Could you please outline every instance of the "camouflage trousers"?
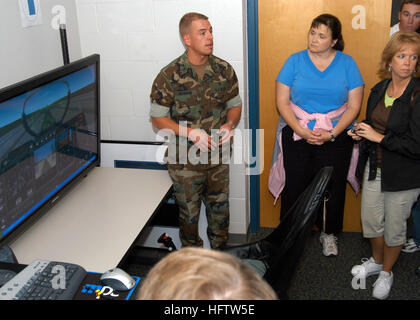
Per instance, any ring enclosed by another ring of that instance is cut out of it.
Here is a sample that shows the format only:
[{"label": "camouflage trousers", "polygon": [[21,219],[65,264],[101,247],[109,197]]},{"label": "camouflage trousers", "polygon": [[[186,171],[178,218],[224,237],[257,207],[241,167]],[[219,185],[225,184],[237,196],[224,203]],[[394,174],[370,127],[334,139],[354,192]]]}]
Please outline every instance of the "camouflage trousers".
[{"label": "camouflage trousers", "polygon": [[198,223],[200,214],[201,203],[204,202],[208,225],[207,230],[207,234],[212,248],[218,248],[222,246],[226,243],[228,237],[229,219],[229,165],[225,164],[221,164],[204,170],[191,170],[182,165],[172,165],[168,164],[168,170],[173,183],[175,199],[179,207],[179,218],[180,238],[183,246],[203,246],[203,242],[199,235]]}]

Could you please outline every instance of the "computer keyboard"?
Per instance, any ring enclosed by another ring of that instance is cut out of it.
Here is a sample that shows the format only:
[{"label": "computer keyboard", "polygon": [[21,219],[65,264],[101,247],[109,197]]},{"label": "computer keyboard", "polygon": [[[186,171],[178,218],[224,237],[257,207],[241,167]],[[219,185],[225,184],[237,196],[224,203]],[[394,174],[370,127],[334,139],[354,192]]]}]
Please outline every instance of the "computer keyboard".
[{"label": "computer keyboard", "polygon": [[81,266],[69,263],[49,261],[47,260],[36,260],[26,267],[0,288],[0,300],[71,300],[80,286],[87,273]]}]

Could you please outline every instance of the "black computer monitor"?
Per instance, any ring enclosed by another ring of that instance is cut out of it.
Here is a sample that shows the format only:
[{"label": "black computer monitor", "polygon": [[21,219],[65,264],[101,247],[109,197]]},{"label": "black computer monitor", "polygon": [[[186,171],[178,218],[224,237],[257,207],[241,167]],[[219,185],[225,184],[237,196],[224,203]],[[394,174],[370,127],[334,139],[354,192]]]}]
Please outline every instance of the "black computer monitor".
[{"label": "black computer monitor", "polygon": [[99,55],[93,55],[10,86],[0,90],[0,246],[6,242],[10,236],[27,227],[29,221],[45,212],[85,175],[91,169],[100,164],[100,150]]}]

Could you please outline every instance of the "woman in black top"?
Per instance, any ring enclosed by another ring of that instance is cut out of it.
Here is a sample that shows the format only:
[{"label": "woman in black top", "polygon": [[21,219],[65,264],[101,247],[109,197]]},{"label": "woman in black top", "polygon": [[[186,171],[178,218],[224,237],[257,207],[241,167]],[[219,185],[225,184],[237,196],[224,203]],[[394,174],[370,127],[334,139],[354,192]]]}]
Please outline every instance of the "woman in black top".
[{"label": "woman in black top", "polygon": [[416,99],[415,90],[420,87],[418,60],[420,53],[420,36],[416,33],[397,32],[390,40],[383,51],[379,75],[385,79],[374,86],[368,100],[366,120],[347,132],[355,140],[360,141],[360,153],[356,175],[360,181],[363,175],[362,208],[362,224],[364,237],[369,238],[372,250],[372,257],[353,267],[351,273],[356,277],[365,277],[376,274],[380,274],[374,285],[373,296],[382,300],[388,297],[393,281],[392,269],[398,258],[406,238],[406,221],[410,214],[411,208],[420,194],[420,99]]}]

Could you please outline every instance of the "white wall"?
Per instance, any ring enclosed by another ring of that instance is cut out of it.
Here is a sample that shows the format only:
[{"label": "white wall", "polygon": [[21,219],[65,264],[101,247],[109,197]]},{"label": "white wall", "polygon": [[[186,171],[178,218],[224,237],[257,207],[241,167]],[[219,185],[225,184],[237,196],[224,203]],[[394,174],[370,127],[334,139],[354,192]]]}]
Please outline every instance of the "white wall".
[{"label": "white wall", "polygon": [[63,65],[60,36],[59,31],[52,27],[51,22],[55,16],[52,12],[53,7],[59,5],[64,7],[66,16],[67,32],[70,60],[72,61],[81,58],[81,50],[75,2],[67,0],[40,0],[43,24],[27,28],[23,28],[21,22],[18,0],[0,0],[0,41],[1,45],[0,54],[0,88],[4,87],[23,80],[30,77],[57,67]]},{"label": "white wall", "polygon": [[[243,0],[76,0],[80,33],[82,55],[86,56],[92,53],[101,53],[101,104],[102,140],[156,141],[156,136],[149,118],[149,97],[151,85],[159,70],[184,52],[178,31],[179,20],[187,12],[196,11],[208,16],[214,31],[214,54],[228,61],[234,67],[239,79],[241,95],[245,104],[242,120],[239,125],[238,131],[246,127],[247,111],[246,84],[244,78],[244,45]],[[245,167],[243,163],[231,166],[231,212],[230,233],[246,233],[249,222],[249,216],[247,207]],[[243,152],[243,146],[237,138],[236,151]]]}]

